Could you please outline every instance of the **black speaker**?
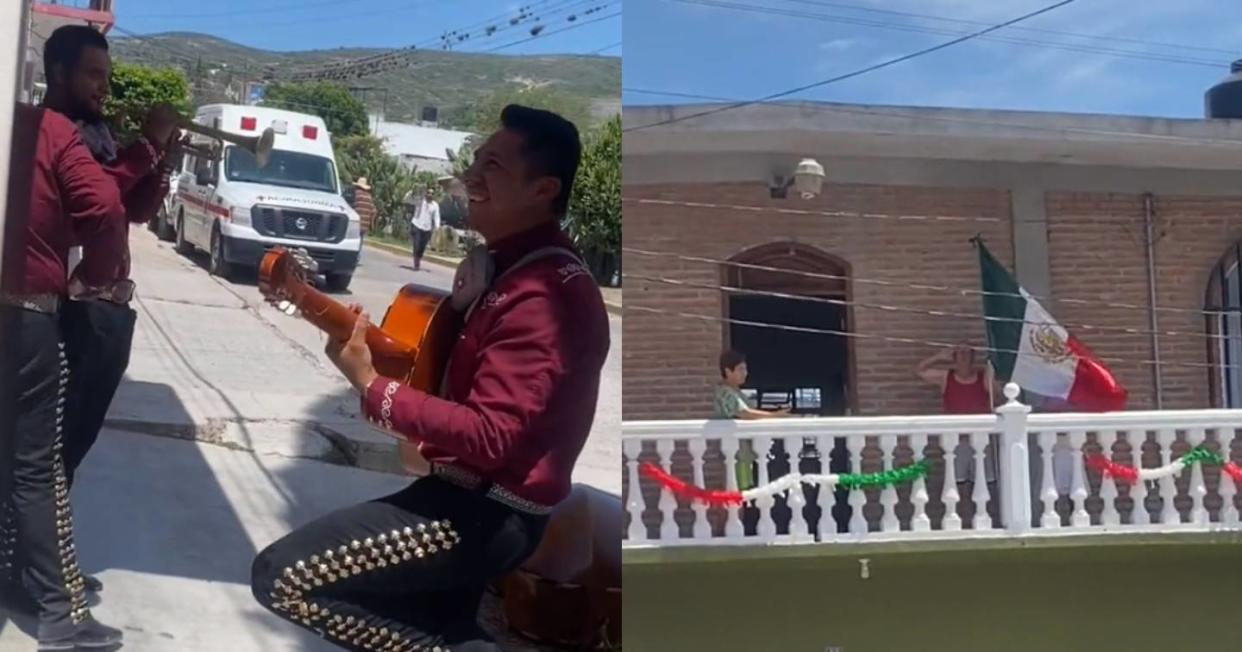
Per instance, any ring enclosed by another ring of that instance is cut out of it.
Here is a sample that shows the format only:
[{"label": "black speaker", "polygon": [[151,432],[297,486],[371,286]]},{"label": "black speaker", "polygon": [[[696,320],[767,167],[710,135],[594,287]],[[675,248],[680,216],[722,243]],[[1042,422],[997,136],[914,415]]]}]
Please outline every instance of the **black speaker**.
[{"label": "black speaker", "polygon": [[438,122],[438,108],[433,106],[425,106],[422,108],[421,119],[424,122]]}]

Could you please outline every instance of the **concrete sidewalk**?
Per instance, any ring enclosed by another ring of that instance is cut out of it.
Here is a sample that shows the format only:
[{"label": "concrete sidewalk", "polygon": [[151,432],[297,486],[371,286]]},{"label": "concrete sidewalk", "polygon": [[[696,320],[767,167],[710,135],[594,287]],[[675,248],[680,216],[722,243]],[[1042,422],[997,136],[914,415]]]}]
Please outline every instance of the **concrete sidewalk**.
[{"label": "concrete sidewalk", "polygon": [[[327,652],[339,649],[265,611],[252,597],[249,582],[250,567],[256,553],[295,528],[339,508],[392,493],[406,485],[404,478],[299,459],[106,430],[84,463],[72,495],[77,549],[84,572],[98,575],[105,587],[91,611],[103,622],[125,631],[124,652]],[[28,652],[36,648],[32,636],[37,625],[25,617],[12,619],[0,608],[0,652]],[[551,652],[504,631],[499,600],[488,596],[480,620],[503,648],[517,652]]]},{"label": "concrete sidewalk", "polygon": [[[169,245],[157,242],[145,229],[131,234],[135,277],[139,290],[133,305],[138,314],[131,363],[108,416],[108,425],[115,429],[212,443],[259,454],[319,460],[399,474],[395,441],[360,420],[358,397],[322,353],[323,335],[306,321],[285,315],[264,302],[252,282],[233,285],[210,276],[196,262],[174,253]],[[597,418],[604,438],[587,446],[574,479],[620,495],[619,441],[613,441],[610,405]],[[620,348],[619,331],[613,347]]]}]

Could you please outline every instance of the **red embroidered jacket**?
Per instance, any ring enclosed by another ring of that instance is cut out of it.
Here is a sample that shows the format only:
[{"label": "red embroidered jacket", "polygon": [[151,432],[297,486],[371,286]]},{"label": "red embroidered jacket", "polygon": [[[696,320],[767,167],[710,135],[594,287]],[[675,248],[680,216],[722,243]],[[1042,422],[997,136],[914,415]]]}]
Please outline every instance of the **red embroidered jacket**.
[{"label": "red embroidered jacket", "polygon": [[[146,223],[158,210],[169,190],[169,177],[159,169],[159,151],[144,139],[118,151],[115,159],[102,167],[114,180],[120,191],[125,209],[127,222],[123,228],[126,235],[123,247],[100,254],[109,256],[114,262],[115,271],[109,281],[128,279],[130,268],[129,260],[128,223]],[[89,245],[83,245],[84,255]]]},{"label": "red embroidered jacket", "polygon": [[33,143],[15,147],[20,162],[23,155],[31,159],[31,166],[15,165],[9,182],[30,186],[30,201],[25,238],[25,269],[20,283],[6,277],[5,288],[17,294],[66,294],[68,253],[76,237],[90,245],[78,267],[80,276],[89,283],[102,283],[110,279],[115,267],[116,253],[125,246],[125,211],[117,184],[96,161],[80,138],[75,125],[59,113],[18,103],[15,114],[16,134],[36,134]]},{"label": "red embroidered jacket", "polygon": [[[552,507],[570,494],[572,470],[590,432],[598,397],[601,371],[610,345],[608,318],[599,288],[587,270],[565,254],[553,254],[528,263],[499,279],[480,301],[464,327],[448,365],[446,398],[438,398],[381,376],[366,391],[362,401],[365,417],[418,443],[421,454],[431,462],[460,466],[536,504]],[[573,250],[568,239],[553,222],[497,243],[492,249],[498,276],[528,253],[553,244]]]}]

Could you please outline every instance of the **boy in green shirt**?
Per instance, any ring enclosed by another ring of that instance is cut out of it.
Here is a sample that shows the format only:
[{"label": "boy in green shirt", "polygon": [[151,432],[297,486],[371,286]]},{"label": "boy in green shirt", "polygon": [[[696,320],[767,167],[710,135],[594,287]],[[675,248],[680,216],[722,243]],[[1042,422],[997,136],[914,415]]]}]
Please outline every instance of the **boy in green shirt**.
[{"label": "boy in green shirt", "polygon": [[[722,380],[715,388],[714,409],[716,418],[749,420],[787,417],[791,413],[788,407],[772,411],[751,408],[740,389],[747,379],[748,371],[745,354],[731,350],[726,350],[720,355],[719,364]],[[754,466],[757,456],[749,440],[741,440],[739,446],[735,468],[739,492],[755,487]]]}]

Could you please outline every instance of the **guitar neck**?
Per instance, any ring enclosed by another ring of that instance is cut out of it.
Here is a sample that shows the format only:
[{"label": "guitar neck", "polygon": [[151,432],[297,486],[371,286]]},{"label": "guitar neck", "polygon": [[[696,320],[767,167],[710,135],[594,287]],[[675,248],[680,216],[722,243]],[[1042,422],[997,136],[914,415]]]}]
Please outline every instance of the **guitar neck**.
[{"label": "guitar neck", "polygon": [[[304,318],[334,339],[348,339],[352,334],[357,317],[347,306],[306,284],[296,302]],[[411,348],[394,339],[373,323],[367,327],[366,339],[368,346],[374,354],[386,356],[407,356],[411,354]]]}]

